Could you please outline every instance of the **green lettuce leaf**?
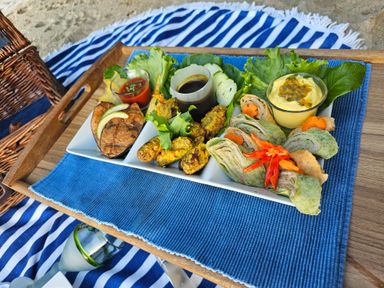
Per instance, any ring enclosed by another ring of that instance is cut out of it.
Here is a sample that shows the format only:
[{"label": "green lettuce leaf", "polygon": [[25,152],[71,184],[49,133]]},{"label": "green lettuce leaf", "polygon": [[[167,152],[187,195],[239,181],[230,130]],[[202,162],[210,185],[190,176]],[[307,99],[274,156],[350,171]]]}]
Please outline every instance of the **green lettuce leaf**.
[{"label": "green lettuce leaf", "polygon": [[331,67],[327,67],[321,71],[324,75],[320,75],[325,83],[328,89],[328,93],[327,97],[325,101],[319,108],[319,112],[323,111],[326,108],[334,101],[339,97],[356,89],[361,86],[365,78],[366,68],[363,64],[354,62],[345,62],[338,66],[333,68]]},{"label": "green lettuce leaf", "polygon": [[172,143],[171,141],[172,137],[170,132],[159,132],[159,136],[160,144],[163,149],[167,150],[171,149]]},{"label": "green lettuce leaf", "polygon": [[174,131],[178,133],[176,134],[183,136],[187,136],[191,124],[182,117],[181,118],[181,114],[179,114],[174,117],[172,122],[171,122],[170,126],[173,132]]},{"label": "green lettuce leaf", "polygon": [[122,67],[118,65],[113,65],[104,70],[103,77],[105,79],[112,79],[116,72],[122,78],[127,79],[128,77],[127,73],[126,72],[123,67]]},{"label": "green lettuce leaf", "polygon": [[172,96],[170,92],[170,81],[172,77],[175,73],[177,69],[176,59],[167,58],[171,56],[165,55],[165,59],[169,62],[171,62],[174,64],[169,67],[167,78],[160,89],[161,94],[167,99],[172,98]]},{"label": "green lettuce leaf", "polygon": [[287,64],[288,69],[293,73],[302,72],[310,74],[319,75],[322,67],[323,66],[329,63],[325,60],[320,60],[310,61],[297,57],[296,60],[289,64]]},{"label": "green lettuce leaf", "polygon": [[187,111],[183,113],[178,112],[177,115],[169,120],[170,127],[173,134],[173,135],[178,136],[185,136],[189,135],[189,131],[193,121],[193,119],[190,113],[190,111],[196,109],[196,106],[192,105],[191,105]]},{"label": "green lettuce leaf", "polygon": [[181,136],[185,136],[189,135],[191,126],[193,122],[193,119],[190,113],[193,109],[196,109],[196,106],[190,104],[188,111],[182,113],[178,112],[176,116],[168,120],[164,117],[158,115],[156,111],[153,111],[145,118],[149,121],[153,122],[158,132],[159,137],[160,141],[160,145],[163,149],[167,150],[171,148],[171,140],[176,137]]},{"label": "green lettuce leaf", "polygon": [[153,111],[153,112],[146,116],[146,119],[154,124],[158,132],[159,140],[160,138],[160,144],[162,148],[167,150],[171,148],[171,140],[173,136],[172,131],[168,123],[168,120],[164,117],[158,115],[156,111]]},{"label": "green lettuce leaf", "polygon": [[253,74],[263,82],[268,84],[279,77],[289,73],[290,71],[287,65],[291,64],[296,58],[296,54],[280,54],[280,48],[276,48],[268,49],[265,50],[266,57],[264,58],[256,57],[248,59],[244,67],[245,71],[247,71]]},{"label": "green lettuce leaf", "polygon": [[[256,95],[265,100],[266,100],[266,91],[268,87],[268,83],[266,83],[260,79],[260,78],[249,72],[243,72],[242,75],[244,79],[243,92],[243,94],[252,94]],[[238,101],[240,100],[239,98]]]},{"label": "green lettuce leaf", "polygon": [[144,53],[136,55],[134,58],[127,66],[130,69],[142,69],[146,71],[149,75],[150,79],[150,85],[152,90],[154,89],[159,78],[160,90],[168,80],[169,71],[172,70],[173,65],[177,64],[176,60],[172,57],[168,55],[165,55],[163,51],[156,47],[151,49],[149,55]]},{"label": "green lettuce leaf", "polygon": [[217,55],[202,53],[204,54],[194,54],[186,56],[183,60],[179,68],[183,68],[188,66],[192,64],[203,65],[210,63],[212,64],[216,64],[220,66],[222,66],[223,62],[223,59],[219,56],[215,56]]},{"label": "green lettuce leaf", "polygon": [[242,75],[242,71],[241,71],[236,67],[230,64],[226,63],[222,65],[223,72],[230,78],[235,81],[235,82],[237,85],[237,87],[242,87],[244,83],[244,79]]}]

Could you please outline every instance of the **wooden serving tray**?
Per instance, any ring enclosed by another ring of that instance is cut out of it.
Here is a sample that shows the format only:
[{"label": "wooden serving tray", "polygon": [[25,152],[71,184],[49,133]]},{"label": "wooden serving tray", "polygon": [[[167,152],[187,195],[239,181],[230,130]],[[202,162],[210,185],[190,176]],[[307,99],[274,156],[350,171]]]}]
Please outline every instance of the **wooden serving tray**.
[{"label": "wooden serving tray", "polygon": [[[362,135],[361,150],[355,189],[345,280],[345,285],[349,287],[378,287],[384,283],[384,192],[382,188],[384,179],[384,51],[338,50],[319,50],[297,49],[297,53],[302,56],[308,57],[361,60],[372,64],[368,104]],[[102,75],[105,68],[113,64],[124,65],[132,51],[136,49],[148,49],[148,47],[128,47],[118,43],[94,64],[71,88],[58,105],[52,108],[43,124],[35,134],[6,177],[3,183],[12,189],[24,194],[92,226],[104,231],[140,248],[225,287],[234,287],[240,285],[220,274],[210,271],[183,257],[169,254],[135,237],[126,235],[107,225],[101,225],[90,219],[43,198],[30,191],[28,187],[48,174],[61,159],[69,142],[97,103],[96,99],[104,90]],[[250,56],[263,55],[264,49],[199,48],[188,48],[178,47],[170,48],[162,47],[163,51],[177,53],[207,53]],[[77,100],[72,100],[83,88],[85,89]]]}]

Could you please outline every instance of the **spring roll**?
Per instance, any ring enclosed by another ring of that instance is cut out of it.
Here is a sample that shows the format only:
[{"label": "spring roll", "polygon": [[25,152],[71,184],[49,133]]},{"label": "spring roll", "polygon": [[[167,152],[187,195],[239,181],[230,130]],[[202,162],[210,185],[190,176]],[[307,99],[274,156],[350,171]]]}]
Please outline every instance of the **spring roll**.
[{"label": "spring roll", "polygon": [[[262,99],[255,95],[250,94],[246,94],[241,98],[240,102],[240,106],[243,113],[255,119],[261,119],[276,124],[271,110],[270,107],[266,101]],[[246,111],[253,111],[250,113],[246,113]]]},{"label": "spring roll", "polygon": [[[325,122],[325,129],[323,130],[330,131],[334,131],[335,129],[335,120],[333,117],[323,116],[316,116],[319,118],[324,120]],[[294,129],[290,132],[289,137],[294,135],[300,132],[304,132],[303,131],[301,126]]]},{"label": "spring roll", "polygon": [[254,134],[261,139],[272,143],[278,145],[282,145],[286,140],[285,134],[278,125],[272,123],[265,120],[256,120],[244,114],[239,114],[239,115],[232,117],[231,121],[230,126],[238,128],[249,134],[253,133]]},{"label": "spring roll", "polygon": [[279,176],[277,192],[288,197],[295,206],[301,213],[314,216],[320,213],[320,209],[321,194],[322,188],[320,182],[316,178],[309,176],[295,173],[295,172],[286,171],[282,171]]},{"label": "spring roll", "polygon": [[338,151],[338,145],[334,137],[327,131],[316,128],[312,128],[304,132],[299,132],[288,138],[284,145],[285,148],[291,152],[302,150],[308,150],[313,154],[321,157],[325,159],[329,159],[336,155]]},{"label": "spring roll", "polygon": [[213,138],[207,142],[206,147],[210,155],[213,156],[216,161],[228,177],[235,181],[235,182],[251,186],[259,187],[263,187],[264,184],[265,170],[264,166],[261,166],[247,173],[244,173],[243,170],[254,162],[254,160],[247,158],[243,155],[241,150],[237,144],[228,139],[224,138],[219,138],[215,137],[217,138]]},{"label": "spring roll", "polygon": [[249,135],[240,129],[238,128],[233,127],[229,127],[225,130],[224,135],[224,137],[227,138],[226,135],[234,134],[238,136],[242,139],[242,143],[237,143],[242,151],[245,152],[251,152],[257,150],[259,148]]}]

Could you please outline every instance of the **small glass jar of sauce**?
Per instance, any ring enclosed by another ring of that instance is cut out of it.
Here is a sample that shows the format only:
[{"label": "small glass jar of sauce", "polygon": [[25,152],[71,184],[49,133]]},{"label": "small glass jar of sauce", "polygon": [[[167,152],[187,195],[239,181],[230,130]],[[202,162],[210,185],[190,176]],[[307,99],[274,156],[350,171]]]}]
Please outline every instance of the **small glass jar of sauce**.
[{"label": "small glass jar of sauce", "polygon": [[112,79],[111,88],[112,93],[120,98],[123,103],[137,103],[142,109],[146,107],[149,102],[151,97],[151,93],[149,83],[149,76],[146,71],[141,69],[135,70],[126,70],[128,77],[126,80],[121,78],[117,79]]},{"label": "small glass jar of sauce", "polygon": [[216,99],[213,90],[213,81],[209,70],[203,66],[192,64],[193,65],[177,70],[171,79],[170,92],[172,96],[176,98],[180,107],[181,111],[187,111],[189,106],[193,105],[197,107],[197,109],[190,111],[194,120],[199,121],[216,103]]},{"label": "small glass jar of sauce", "polygon": [[315,115],[319,107],[325,100],[327,96],[327,85],[319,78],[317,76],[305,73],[292,73],[278,78],[269,84],[267,91],[267,98],[273,112],[274,117],[277,123],[282,126],[291,129],[298,127],[309,117]]}]

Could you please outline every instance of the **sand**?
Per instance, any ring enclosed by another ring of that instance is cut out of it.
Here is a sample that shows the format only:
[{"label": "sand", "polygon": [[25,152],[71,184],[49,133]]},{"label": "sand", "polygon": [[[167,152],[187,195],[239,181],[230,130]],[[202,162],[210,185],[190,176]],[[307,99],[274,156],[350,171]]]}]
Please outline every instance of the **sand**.
[{"label": "sand", "polygon": [[[92,32],[120,20],[126,19],[148,9],[153,9],[174,4],[193,2],[182,0],[159,0],[155,1],[143,0],[138,1],[130,0],[105,0],[101,1],[81,0],[0,0],[0,8],[6,16],[10,18],[19,30],[39,48],[41,56],[43,56],[67,43],[74,42],[83,38]],[[360,33],[368,49],[384,49],[384,0],[348,0],[342,1],[326,0],[296,1],[278,0],[260,1],[252,1],[260,5],[266,4],[277,9],[289,9],[296,6],[303,12],[312,12],[328,16],[334,21],[341,23],[349,23],[352,30]]]}]

